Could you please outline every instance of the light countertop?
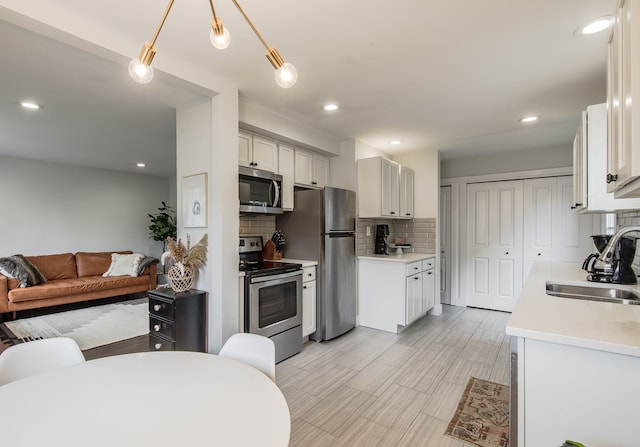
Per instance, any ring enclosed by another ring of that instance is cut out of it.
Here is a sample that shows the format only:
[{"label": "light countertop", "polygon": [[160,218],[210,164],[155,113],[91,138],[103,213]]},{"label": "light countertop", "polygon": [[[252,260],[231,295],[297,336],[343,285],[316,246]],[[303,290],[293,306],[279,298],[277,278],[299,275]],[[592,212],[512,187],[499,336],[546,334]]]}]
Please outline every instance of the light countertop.
[{"label": "light countertop", "polygon": [[[565,298],[546,295],[545,282],[550,281],[568,284],[583,284],[595,287],[605,287],[609,285],[594,283],[586,281],[586,272],[580,269],[580,264],[570,263],[549,263],[535,262],[525,283],[515,308],[508,322],[506,330],[507,335],[527,338],[640,357],[640,306]],[[616,286],[640,291],[639,285],[625,286]]]},{"label": "light countertop", "polygon": [[386,261],[393,262],[410,263],[412,262],[430,258],[435,257],[435,254],[415,253],[405,253],[401,254],[378,255],[380,254],[358,256],[358,260],[365,260]]},{"label": "light countertop", "polygon": [[315,266],[319,263],[316,261],[304,260],[285,258],[281,259],[282,262],[286,262],[302,264],[303,269],[305,267]]}]

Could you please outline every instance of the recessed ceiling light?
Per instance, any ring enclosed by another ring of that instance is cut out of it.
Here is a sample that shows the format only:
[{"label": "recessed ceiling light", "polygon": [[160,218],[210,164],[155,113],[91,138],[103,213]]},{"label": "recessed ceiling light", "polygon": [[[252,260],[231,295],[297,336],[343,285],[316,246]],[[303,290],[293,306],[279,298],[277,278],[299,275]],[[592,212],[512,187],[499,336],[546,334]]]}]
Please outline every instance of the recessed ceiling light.
[{"label": "recessed ceiling light", "polygon": [[519,119],[519,122],[524,123],[529,123],[537,121],[539,118],[539,116],[535,115],[528,115],[530,116],[526,116]]},{"label": "recessed ceiling light", "polygon": [[34,110],[37,110],[42,108],[42,105],[39,104],[32,101],[21,101],[20,104],[23,108]]},{"label": "recessed ceiling light", "polygon": [[579,36],[595,34],[605,30],[611,26],[613,19],[610,15],[607,15],[593,20],[579,27],[574,30],[574,35]]},{"label": "recessed ceiling light", "polygon": [[323,106],[323,110],[328,111],[336,111],[339,107],[337,104],[331,103]]},{"label": "recessed ceiling light", "polygon": [[394,145],[400,145],[402,143],[401,140],[393,140],[389,142],[391,143],[389,144]]},{"label": "recessed ceiling light", "polygon": [[145,163],[140,163],[142,162],[138,163],[137,162],[137,167],[142,168],[146,167]]}]

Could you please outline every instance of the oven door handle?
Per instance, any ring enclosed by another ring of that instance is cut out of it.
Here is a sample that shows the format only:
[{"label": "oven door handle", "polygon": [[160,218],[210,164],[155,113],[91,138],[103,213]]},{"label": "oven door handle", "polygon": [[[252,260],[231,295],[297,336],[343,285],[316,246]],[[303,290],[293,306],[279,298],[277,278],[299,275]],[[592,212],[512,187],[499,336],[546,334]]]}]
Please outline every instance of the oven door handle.
[{"label": "oven door handle", "polygon": [[302,270],[297,270],[297,271],[279,274],[277,275],[269,275],[257,277],[252,277],[250,281],[252,284],[257,283],[270,281],[288,278],[294,277],[299,275],[302,276]]}]

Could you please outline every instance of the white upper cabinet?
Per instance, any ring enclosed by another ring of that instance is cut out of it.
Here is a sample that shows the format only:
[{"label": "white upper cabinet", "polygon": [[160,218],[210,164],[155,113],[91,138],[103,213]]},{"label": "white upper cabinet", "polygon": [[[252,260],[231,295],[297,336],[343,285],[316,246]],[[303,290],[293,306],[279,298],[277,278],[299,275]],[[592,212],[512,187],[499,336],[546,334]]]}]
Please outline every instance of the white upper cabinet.
[{"label": "white upper cabinet", "polygon": [[607,157],[607,104],[590,105],[582,115],[582,122],[579,128],[574,141],[574,170],[573,185],[574,199],[572,209],[583,212],[609,212],[626,209],[640,209],[640,199],[616,199],[613,193],[607,193],[606,175]]},{"label": "white upper cabinet", "polygon": [[313,188],[321,188],[327,185],[329,173],[329,162],[328,158],[310,151],[295,148],[295,184]]},{"label": "white upper cabinet", "polygon": [[414,175],[415,177],[414,171],[401,165],[400,170],[400,185],[399,208],[399,216],[403,218],[414,218],[414,182],[415,184]]},{"label": "white upper cabinet", "polygon": [[274,172],[278,172],[278,151],[277,142],[257,135],[252,135],[244,132],[240,132],[238,146],[238,165]]},{"label": "white upper cabinet", "polygon": [[294,152],[294,148],[281,143],[278,143],[278,166],[279,164],[278,173],[283,177],[282,184],[282,208],[286,211],[291,211],[294,207],[294,179],[295,173]]},{"label": "white upper cabinet", "polygon": [[402,167],[397,163],[381,157],[374,157],[358,160],[358,216],[362,218],[369,217],[404,218],[414,218],[414,172],[410,169]]},{"label": "white upper cabinet", "polygon": [[624,0],[620,3],[609,45],[608,60],[608,97],[610,132],[608,161],[609,163],[607,180],[610,184],[608,190],[615,191],[615,198],[632,197],[640,197],[640,106],[640,57],[640,0]]}]

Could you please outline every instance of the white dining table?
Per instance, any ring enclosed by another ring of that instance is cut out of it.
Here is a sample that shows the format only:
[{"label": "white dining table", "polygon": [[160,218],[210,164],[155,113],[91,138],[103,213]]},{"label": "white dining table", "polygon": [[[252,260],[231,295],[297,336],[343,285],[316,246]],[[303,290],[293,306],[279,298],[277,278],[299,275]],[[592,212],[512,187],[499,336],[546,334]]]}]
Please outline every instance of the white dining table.
[{"label": "white dining table", "polygon": [[0,387],[0,444],[7,446],[91,447],[100,446],[154,447],[213,446],[288,446],[290,432],[290,416],[287,402],[276,384],[258,370],[238,361],[203,353],[175,351],[137,353],[101,358],[20,379]]}]

